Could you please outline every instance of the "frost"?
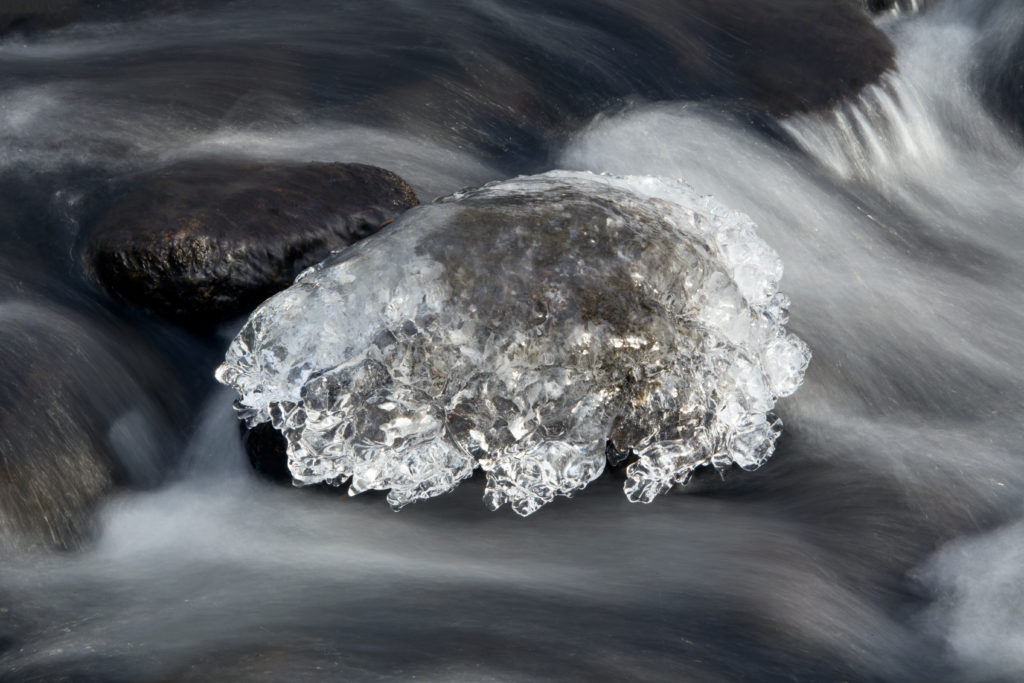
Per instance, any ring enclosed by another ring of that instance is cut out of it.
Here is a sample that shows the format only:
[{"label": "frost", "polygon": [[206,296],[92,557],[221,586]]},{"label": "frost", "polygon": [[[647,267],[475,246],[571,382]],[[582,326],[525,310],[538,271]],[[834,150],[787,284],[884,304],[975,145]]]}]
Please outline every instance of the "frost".
[{"label": "frost", "polygon": [[796,391],[811,356],[805,344],[784,330],[789,299],[776,291],[783,269],[776,253],[758,237],[748,216],[727,210],[683,183],[661,179],[553,172],[467,190],[408,212],[383,231],[305,271],[292,287],[257,308],[232,344],[216,377],[240,392],[237,409],[250,424],[269,421],[286,436],[290,469],[297,484],[350,482],[349,493],[385,489],[394,508],[449,491],[479,467],[487,474],[485,501],[493,510],[507,503],[520,515],[530,514],[557,496],[571,496],[601,474],[606,463],[628,464],[625,491],[631,501],[649,502],[702,466],[756,468],[771,456],[782,423],[770,412],[777,398]]}]

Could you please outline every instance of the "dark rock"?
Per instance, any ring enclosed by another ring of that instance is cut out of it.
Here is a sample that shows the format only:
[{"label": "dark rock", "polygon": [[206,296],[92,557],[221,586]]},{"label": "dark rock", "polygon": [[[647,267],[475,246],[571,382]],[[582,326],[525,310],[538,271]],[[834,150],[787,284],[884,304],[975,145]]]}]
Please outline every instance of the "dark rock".
[{"label": "dark rock", "polygon": [[292,477],[287,462],[287,443],[283,435],[268,423],[261,423],[252,428],[245,427],[244,423],[240,423],[243,434],[243,442],[246,453],[253,468],[263,476],[274,481],[291,483]]},{"label": "dark rock", "polygon": [[863,0],[865,6],[867,10],[873,13],[877,13],[895,9],[900,5],[899,0]]},{"label": "dark rock", "polygon": [[[367,124],[421,130],[424,137],[475,149],[508,175],[550,167],[548,154],[595,115],[638,101],[713,100],[725,108],[761,116],[782,116],[827,108],[854,95],[894,66],[894,47],[857,0],[689,0],[680,3],[661,0],[520,0],[503,8],[499,18],[468,10],[456,17],[441,12],[436,19],[417,16],[412,9],[404,23],[421,28],[425,37],[376,35],[376,26],[353,49],[366,51],[364,69],[373,70],[386,63],[390,72],[364,86],[365,74],[356,72],[352,62],[329,72],[336,80],[329,92],[367,91],[365,97],[346,106]],[[437,40],[449,47],[443,52],[436,50]],[[420,57],[414,61],[405,53],[411,50]],[[403,49],[379,47],[400,43]]]},{"label": "dark rock", "polygon": [[602,0],[643,22],[677,57],[683,77],[712,96],[744,100],[777,116],[829,107],[841,99],[853,95],[894,66],[894,49],[887,37],[854,2],[847,0],[787,0],[765,3],[746,0],[695,0],[683,3],[664,3],[651,0]]},{"label": "dark rock", "polygon": [[80,16],[81,7],[76,0],[10,0],[0,3],[0,35],[15,33],[28,34],[51,29],[73,22]]},{"label": "dark rock", "polygon": [[0,305],[0,548],[37,546],[73,549],[89,534],[93,511],[104,496],[120,485],[154,486],[161,478],[173,449],[169,413],[162,400],[173,397],[176,384],[159,361],[146,353],[129,332],[109,330],[46,304],[10,299]]},{"label": "dark rock", "polygon": [[0,36],[11,34],[29,36],[78,22],[95,21],[122,21],[196,9],[217,4],[218,0],[146,0],[142,2],[135,0],[90,0],[0,0]]},{"label": "dark rock", "polygon": [[92,274],[106,289],[129,302],[190,326],[203,326],[246,313],[266,297],[288,286],[299,272],[327,256],[329,252],[348,245],[376,231],[380,226],[419,202],[411,189],[401,178],[387,170],[361,164],[313,163],[297,165],[215,160],[185,161],[138,178],[131,188],[100,220],[85,246],[85,257]]},{"label": "dark rock", "polygon": [[983,103],[998,119],[1009,126],[1019,135],[1024,137],[1024,14],[1017,3],[1012,2],[992,3],[985,16],[981,17],[982,39],[977,46],[978,64],[975,76]]},{"label": "dark rock", "polygon": [[[241,128],[269,133],[332,122],[395,130],[414,139],[467,152],[498,172],[473,176],[475,182],[544,169],[566,138],[597,114],[638,101],[714,100],[725,108],[779,115],[825,107],[858,91],[892,66],[893,48],[884,32],[874,25],[860,0],[591,0],[504,0],[500,2],[389,3],[383,13],[378,3],[314,1],[292,10],[287,39],[277,33],[281,3],[265,0],[245,2],[245,35],[217,29],[236,20],[231,13],[243,6],[223,0],[190,0],[189,4],[209,11],[209,21],[194,23],[187,17],[164,30],[173,32],[191,25],[197,33],[188,40],[166,42],[157,20],[141,27],[126,59],[111,59],[108,50],[87,51],[68,63],[55,60],[4,63],[11,78],[60,80],[63,92],[76,91],[74,136],[59,122],[45,127],[45,113],[19,136],[19,148],[117,161],[154,151],[150,126],[166,129],[171,142],[183,126],[197,135]],[[88,18],[138,19],[143,6],[176,2],[88,2]],[[105,28],[83,28],[83,39],[102,41]],[[392,158],[407,158],[410,169],[424,164],[397,149]]]}]

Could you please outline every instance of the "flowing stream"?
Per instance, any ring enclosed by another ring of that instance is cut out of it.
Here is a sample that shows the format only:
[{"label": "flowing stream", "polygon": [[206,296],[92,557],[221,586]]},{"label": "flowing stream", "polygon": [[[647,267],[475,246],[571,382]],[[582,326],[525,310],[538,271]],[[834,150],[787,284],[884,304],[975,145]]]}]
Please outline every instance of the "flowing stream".
[{"label": "flowing stream", "polygon": [[[154,449],[171,448],[172,471],[159,486],[115,494],[100,509],[93,540],[76,552],[10,552],[0,559],[0,677],[4,680],[557,680],[1018,680],[1024,676],[1024,350],[1024,148],[1014,128],[982,103],[981,86],[1024,29],[1024,7],[1014,0],[917,3],[874,19],[895,46],[897,69],[828,112],[757,118],[712,98],[630,98],[533,147],[529,126],[506,129],[496,113],[476,136],[421,113],[435,101],[405,78],[433,54],[445,97],[463,103],[465,80],[446,62],[445,50],[473,50],[482,17],[576,57],[610,83],[614,61],[585,36],[567,39],[570,16],[535,24],[524,3],[476,2],[474,19],[448,5],[394,0],[376,9],[359,2],[334,9],[212,3],[182,14],[76,24],[37,35],[0,39],[0,167],[4,180],[2,236],[40,306],[69,306],[116,327],[133,325],[184,375],[186,428],[133,427],[130,410],[115,434],[126,458],[150,464]],[[212,384],[212,373],[241,320],[200,341],[159,322],[114,311],[79,273],[80,205],[101,179],[187,158],[240,155],[271,159],[360,161],[390,168],[410,181],[423,200],[491,180],[552,168],[680,178],[751,218],[786,266],[782,287],[792,300],[790,327],[814,352],[803,387],[776,407],[786,424],[775,456],[756,472],[709,473],[646,506],[625,502],[620,475],[607,474],[572,500],[559,499],[528,519],[484,509],[479,477],[451,494],[392,513],[375,494],[350,498],[328,491],[275,486],[250,471],[228,391]],[[399,60],[385,98],[380,55]],[[475,52],[484,74],[502,73],[485,51]],[[480,95],[495,112],[503,107],[496,86]],[[392,53],[372,47],[388,42],[412,46]]]}]

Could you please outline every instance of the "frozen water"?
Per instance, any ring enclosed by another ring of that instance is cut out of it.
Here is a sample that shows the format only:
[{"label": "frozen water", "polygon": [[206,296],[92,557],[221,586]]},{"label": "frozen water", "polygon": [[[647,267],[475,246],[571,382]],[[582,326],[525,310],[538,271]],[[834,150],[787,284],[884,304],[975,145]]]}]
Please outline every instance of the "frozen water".
[{"label": "frozen water", "polygon": [[526,516],[559,495],[570,496],[601,474],[607,462],[628,464],[625,491],[631,501],[649,502],[702,466],[756,468],[771,456],[782,423],[770,412],[777,398],[796,391],[811,356],[804,342],[784,330],[789,300],[776,290],[783,265],[745,215],[728,210],[683,183],[647,177],[618,177],[558,171],[470,189],[409,211],[384,230],[301,274],[294,285],[258,307],[232,344],[216,377],[238,391],[237,410],[251,424],[269,421],[286,436],[290,469],[297,484],[350,482],[349,493],[385,489],[394,508],[449,491],[480,466],[487,474],[485,501],[493,510],[506,504]]}]

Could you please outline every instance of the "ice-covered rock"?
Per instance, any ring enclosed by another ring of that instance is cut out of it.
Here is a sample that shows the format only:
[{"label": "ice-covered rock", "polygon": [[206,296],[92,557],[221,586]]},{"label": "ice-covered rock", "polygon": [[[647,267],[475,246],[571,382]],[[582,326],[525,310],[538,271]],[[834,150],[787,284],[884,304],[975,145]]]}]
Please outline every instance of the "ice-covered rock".
[{"label": "ice-covered rock", "polygon": [[811,356],[804,342],[784,330],[788,299],[776,289],[783,265],[745,215],[725,209],[680,181],[557,171],[467,190],[408,212],[383,231],[303,272],[292,286],[259,306],[232,344],[216,377],[239,391],[238,412],[251,425],[269,421],[286,436],[290,471],[298,484],[350,481],[349,493],[389,489],[388,501],[395,507],[449,491],[480,466],[487,474],[485,501],[492,509],[507,503],[524,516],[560,495],[572,495],[601,474],[607,461],[629,463],[625,488],[629,500],[649,502],[701,466],[757,468],[771,455],[782,423],[770,412],[777,398],[796,391]]}]

